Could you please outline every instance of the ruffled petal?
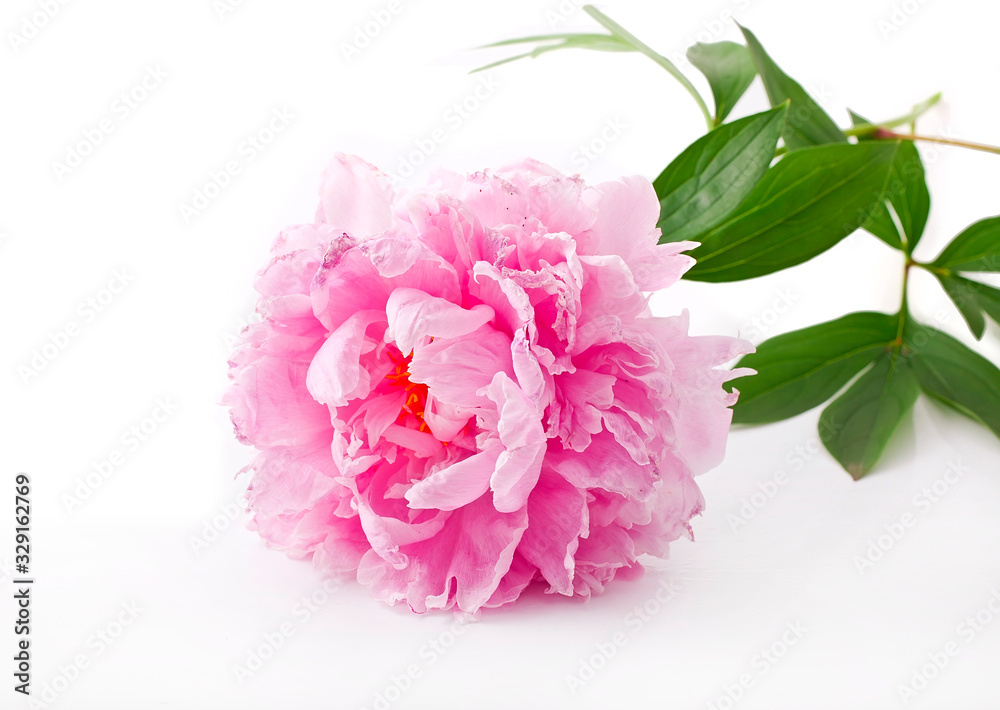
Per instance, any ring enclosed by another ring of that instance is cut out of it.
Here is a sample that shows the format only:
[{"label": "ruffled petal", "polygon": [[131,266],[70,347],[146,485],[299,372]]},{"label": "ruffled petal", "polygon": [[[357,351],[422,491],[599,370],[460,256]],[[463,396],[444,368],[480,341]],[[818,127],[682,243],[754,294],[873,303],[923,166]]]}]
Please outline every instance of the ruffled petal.
[{"label": "ruffled petal", "polygon": [[401,547],[399,552],[406,556],[406,566],[397,568],[371,551],[362,558],[358,571],[358,581],[369,587],[375,597],[391,604],[405,600],[415,612],[456,607],[463,611],[474,612],[489,601],[510,569],[515,550],[528,523],[526,509],[508,513],[498,513],[487,494],[477,500],[451,513],[441,530],[432,538]]}]

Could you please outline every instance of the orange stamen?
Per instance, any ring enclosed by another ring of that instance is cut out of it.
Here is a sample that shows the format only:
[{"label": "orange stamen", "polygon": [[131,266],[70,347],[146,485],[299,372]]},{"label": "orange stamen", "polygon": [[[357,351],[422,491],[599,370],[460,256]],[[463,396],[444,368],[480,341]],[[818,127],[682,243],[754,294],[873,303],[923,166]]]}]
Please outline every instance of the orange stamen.
[{"label": "orange stamen", "polygon": [[394,386],[403,388],[407,395],[396,423],[404,425],[409,421],[411,417],[419,423],[417,427],[420,432],[428,432],[429,430],[424,420],[424,415],[428,391],[426,384],[410,382],[410,373],[408,369],[413,353],[405,356],[395,347],[391,346],[388,349],[388,354],[395,366],[395,371],[386,375],[386,379]]}]

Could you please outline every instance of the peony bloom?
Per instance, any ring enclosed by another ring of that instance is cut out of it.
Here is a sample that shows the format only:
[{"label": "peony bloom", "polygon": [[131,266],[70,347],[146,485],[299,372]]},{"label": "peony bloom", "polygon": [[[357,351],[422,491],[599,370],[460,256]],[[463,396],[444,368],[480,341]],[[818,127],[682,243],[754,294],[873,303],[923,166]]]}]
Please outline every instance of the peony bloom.
[{"label": "peony bloom", "polygon": [[703,498],[693,478],[722,461],[735,395],[723,391],[722,382],[745,373],[714,369],[752,347],[737,338],[688,336],[688,316],[653,317],[645,293],[672,285],[692,263],[689,242],[657,245],[659,204],[649,181],[636,177],[591,186],[532,161],[493,172],[437,175],[427,188],[395,195],[385,175],[356,157],[339,155],[325,173],[316,221],[282,231],[257,282],[261,320],[248,327],[230,363],[231,387],[225,397],[239,439],[257,449],[248,499],[252,525],[268,543],[336,575],[353,574],[385,603],[404,601],[414,610],[493,607],[512,602],[534,580],[555,594],[589,596],[615,578],[640,572],[639,554],[665,555],[669,541],[690,533],[689,520],[703,509]]}]

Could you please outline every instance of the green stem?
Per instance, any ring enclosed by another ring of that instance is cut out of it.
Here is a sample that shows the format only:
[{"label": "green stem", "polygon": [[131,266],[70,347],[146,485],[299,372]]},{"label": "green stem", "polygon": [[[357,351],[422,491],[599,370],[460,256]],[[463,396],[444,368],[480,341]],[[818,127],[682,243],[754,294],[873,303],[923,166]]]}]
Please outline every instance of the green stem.
[{"label": "green stem", "polygon": [[674,77],[688,92],[695,100],[704,117],[709,131],[715,127],[713,119],[705,102],[695,87],[677,68],[670,60],[656,52],[629,32],[623,27],[591,5],[584,5],[583,10],[618,38],[657,63]]},{"label": "green stem", "polygon": [[861,124],[842,130],[846,136],[868,136],[881,129],[888,129],[914,122],[918,118],[940,101],[942,94],[939,92],[918,104],[908,114],[882,122],[872,124],[868,123]]},{"label": "green stem", "polygon": [[907,254],[904,266],[902,287],[901,302],[899,314],[899,322],[896,337],[892,345],[897,352],[903,347],[903,338],[905,326],[908,315],[908,303],[907,294],[910,269],[916,262]]},{"label": "green stem", "polygon": [[[846,136],[869,137],[879,140],[904,140],[928,142],[953,146],[995,154],[1000,154],[1000,147],[975,142],[932,136],[918,135],[912,132],[915,120],[940,100],[942,94],[938,93],[919,104],[909,114],[878,123],[864,123],[842,130]],[[896,133],[887,129],[910,123],[912,131],[908,134]],[[788,151],[783,145],[775,151],[775,157],[779,157]],[[921,264],[914,262],[915,265],[922,266]]]}]

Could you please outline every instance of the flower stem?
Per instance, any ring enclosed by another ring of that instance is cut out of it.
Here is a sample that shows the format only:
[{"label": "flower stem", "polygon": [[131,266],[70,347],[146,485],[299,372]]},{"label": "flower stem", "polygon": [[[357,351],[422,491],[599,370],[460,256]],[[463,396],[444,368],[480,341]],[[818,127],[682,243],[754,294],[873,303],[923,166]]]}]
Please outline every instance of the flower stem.
[{"label": "flower stem", "polygon": [[933,136],[927,136],[912,134],[901,134],[888,131],[879,131],[874,134],[877,138],[884,138],[892,140],[899,139],[905,140],[929,142],[959,147],[996,154],[1000,154],[1000,147],[975,142],[951,139]]},{"label": "flower stem", "polygon": [[670,60],[655,51],[632,34],[623,27],[591,5],[586,5],[582,8],[594,19],[618,38],[657,63],[674,77],[688,92],[695,100],[706,122],[709,132],[715,127],[713,119],[705,102],[693,84],[677,68]]}]

